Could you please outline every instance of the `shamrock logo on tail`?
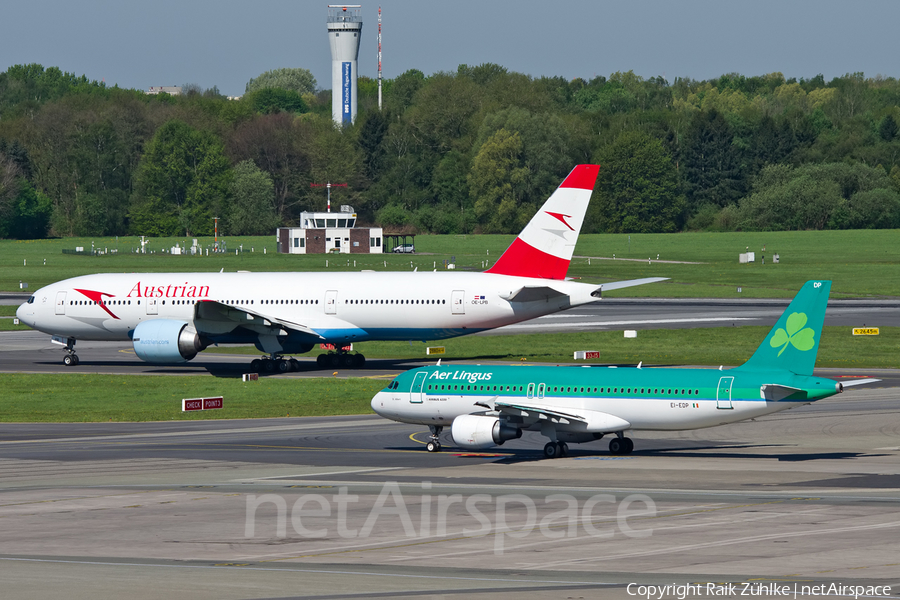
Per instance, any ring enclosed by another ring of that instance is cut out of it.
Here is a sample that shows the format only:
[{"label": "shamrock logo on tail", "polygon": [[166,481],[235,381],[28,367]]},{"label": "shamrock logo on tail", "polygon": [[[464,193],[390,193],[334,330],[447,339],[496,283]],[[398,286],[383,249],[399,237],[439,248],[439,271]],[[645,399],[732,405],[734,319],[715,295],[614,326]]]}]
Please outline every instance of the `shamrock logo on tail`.
[{"label": "shamrock logo on tail", "polygon": [[770,344],[773,348],[782,347],[777,356],[781,355],[789,344],[801,351],[807,351],[812,349],[815,345],[814,330],[808,327],[804,328],[807,322],[807,315],[804,313],[792,313],[788,318],[786,322],[786,330],[781,328],[777,329],[770,342]]}]

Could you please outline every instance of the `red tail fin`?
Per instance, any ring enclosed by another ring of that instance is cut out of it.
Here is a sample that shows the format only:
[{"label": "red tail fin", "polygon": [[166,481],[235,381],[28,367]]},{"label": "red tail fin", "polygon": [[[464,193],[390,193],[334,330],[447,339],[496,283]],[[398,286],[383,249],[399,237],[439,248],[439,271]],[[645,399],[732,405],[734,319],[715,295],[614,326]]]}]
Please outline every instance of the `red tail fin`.
[{"label": "red tail fin", "polygon": [[500,258],[487,272],[496,274],[549,279],[564,279],[566,275],[599,170],[599,165],[577,165],[549,198],[511,245]]}]

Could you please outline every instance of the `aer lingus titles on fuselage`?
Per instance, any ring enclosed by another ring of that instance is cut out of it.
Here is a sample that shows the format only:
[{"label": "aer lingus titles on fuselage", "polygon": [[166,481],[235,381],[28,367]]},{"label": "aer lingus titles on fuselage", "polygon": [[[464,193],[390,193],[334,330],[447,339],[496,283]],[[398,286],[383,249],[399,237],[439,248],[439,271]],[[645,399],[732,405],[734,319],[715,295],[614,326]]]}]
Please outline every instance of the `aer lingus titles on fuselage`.
[{"label": "aer lingus titles on fuselage", "polygon": [[[664,278],[648,278],[593,286],[564,280],[599,170],[597,165],[576,166],[494,265],[484,273],[451,272],[218,273],[100,274],[72,278],[41,288],[16,311],[21,322],[54,336],[54,340],[66,346],[65,364],[79,363],[73,348],[77,340],[131,340],[140,359],[161,364],[189,361],[210,344],[251,343],[270,356],[253,366],[266,370],[288,371],[293,364],[282,355],[307,352],[322,342],[340,347],[364,340],[440,340],[512,324],[599,300],[602,291],[654,282]],[[318,356],[322,366],[362,366],[363,355],[340,353]]]},{"label": "aer lingus titles on fuselage", "polygon": [[730,370],[654,368],[512,366],[429,366],[405,372],[372,399],[372,408],[380,415],[397,421],[430,426],[432,436],[426,447],[430,451],[439,451],[441,429],[451,425],[453,442],[466,449],[484,449],[521,437],[523,430],[537,431],[550,439],[543,451],[550,458],[568,453],[568,443],[588,442],[613,433],[609,448],[613,454],[628,454],[633,448],[633,441],[623,434],[633,430],[683,430],[710,427],[762,416],[826,398],[842,391],[844,385],[856,385],[876,380],[857,380],[847,384],[812,376],[829,293],[831,281],[807,281],[752,357],[744,365]]}]

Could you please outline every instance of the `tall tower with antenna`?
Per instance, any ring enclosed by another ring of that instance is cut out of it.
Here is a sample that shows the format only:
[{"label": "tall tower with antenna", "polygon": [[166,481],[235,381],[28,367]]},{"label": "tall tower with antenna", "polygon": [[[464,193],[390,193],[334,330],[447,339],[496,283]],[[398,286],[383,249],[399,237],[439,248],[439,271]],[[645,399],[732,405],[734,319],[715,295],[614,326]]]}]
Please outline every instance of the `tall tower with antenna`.
[{"label": "tall tower with antenna", "polygon": [[354,123],[357,112],[357,64],[362,25],[360,5],[328,5],[328,13],[327,26],[333,64],[332,69],[332,109],[334,122],[342,126]]},{"label": "tall tower with antenna", "polygon": [[378,52],[378,70],[377,74],[378,92],[378,106],[380,112],[382,109],[382,45],[381,47],[382,39],[382,29],[381,6],[378,7],[378,38],[377,42]]}]

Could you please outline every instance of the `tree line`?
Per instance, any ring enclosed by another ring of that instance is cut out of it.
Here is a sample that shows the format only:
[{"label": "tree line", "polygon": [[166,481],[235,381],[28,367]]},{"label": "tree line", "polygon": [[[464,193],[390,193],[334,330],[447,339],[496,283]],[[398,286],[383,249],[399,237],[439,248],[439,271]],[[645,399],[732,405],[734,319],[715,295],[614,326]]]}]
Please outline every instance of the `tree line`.
[{"label": "tree line", "polygon": [[900,81],[853,73],[835,78],[787,79],[780,73],[749,77],[731,73],[712,80],[643,78],[629,71],[589,80],[526,76],[491,63],[427,75],[414,69],[384,83],[384,110],[378,110],[376,81],[359,79],[359,116],[353,125],[341,128],[331,120],[331,91],[321,90],[306,69],[277,69],[252,78],[242,99],[226,99],[217,89],[185,84],[182,96],[147,95],[33,64],[14,66],[0,74],[0,237],[132,235],[210,235],[216,216],[226,234],[271,234],[276,226],[298,224],[301,211],[324,210],[325,195],[314,183],[348,183],[332,190],[332,204],[352,204],[363,220],[395,231],[516,233],[576,163],[594,162],[603,165],[584,228],[585,232],[647,232],[877,228],[900,228]]}]

